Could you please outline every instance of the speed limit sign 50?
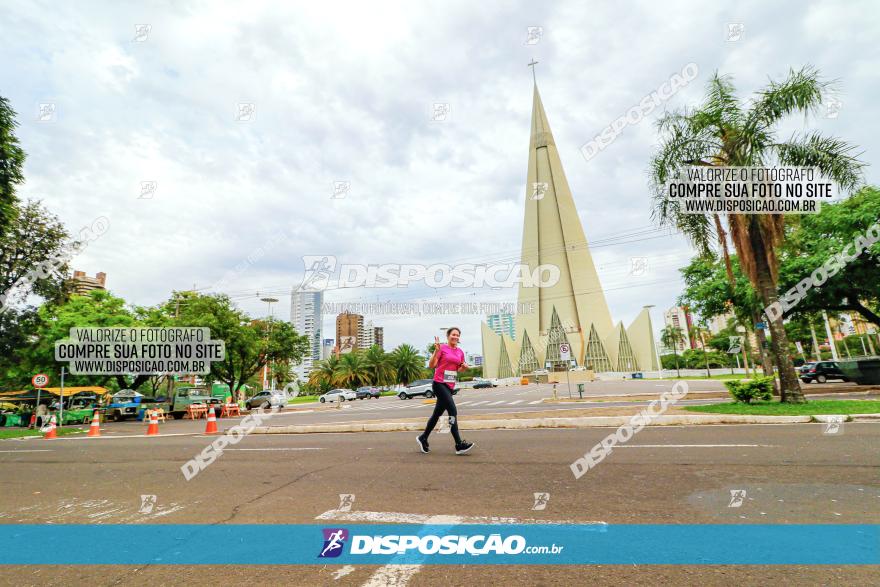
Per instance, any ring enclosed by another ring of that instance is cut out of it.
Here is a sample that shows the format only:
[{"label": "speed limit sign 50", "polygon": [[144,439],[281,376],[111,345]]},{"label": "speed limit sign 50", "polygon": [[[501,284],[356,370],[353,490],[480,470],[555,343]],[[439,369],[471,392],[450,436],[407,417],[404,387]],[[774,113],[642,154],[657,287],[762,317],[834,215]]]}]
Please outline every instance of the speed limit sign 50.
[{"label": "speed limit sign 50", "polygon": [[48,375],[40,373],[35,375],[32,379],[32,383],[35,388],[45,388],[49,383],[49,379]]}]

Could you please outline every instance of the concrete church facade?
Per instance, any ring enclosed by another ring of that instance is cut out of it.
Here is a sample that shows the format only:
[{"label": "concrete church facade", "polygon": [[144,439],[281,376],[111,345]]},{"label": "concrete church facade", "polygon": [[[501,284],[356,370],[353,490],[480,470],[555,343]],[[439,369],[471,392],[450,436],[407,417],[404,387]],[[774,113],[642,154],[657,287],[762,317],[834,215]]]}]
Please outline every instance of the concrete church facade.
[{"label": "concrete church facade", "polygon": [[505,334],[498,335],[484,322],[482,326],[482,346],[484,361],[484,377],[499,378],[527,375],[538,369],[566,370],[570,367],[560,359],[559,344],[568,343],[573,361],[597,372],[654,370],[658,368],[650,315],[644,308],[629,327],[613,322],[561,162],[536,84],[534,88],[522,245],[521,262],[531,271],[541,265],[553,265],[559,268],[559,279],[555,284],[543,287],[520,284],[515,322],[515,339]]}]

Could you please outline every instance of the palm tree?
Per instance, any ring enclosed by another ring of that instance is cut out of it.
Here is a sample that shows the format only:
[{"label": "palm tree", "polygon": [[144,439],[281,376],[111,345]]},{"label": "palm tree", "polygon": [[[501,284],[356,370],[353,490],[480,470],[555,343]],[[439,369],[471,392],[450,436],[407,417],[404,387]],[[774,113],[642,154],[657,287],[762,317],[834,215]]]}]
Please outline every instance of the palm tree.
[{"label": "palm tree", "polygon": [[[664,183],[678,175],[683,166],[767,166],[773,164],[818,168],[824,176],[833,180],[843,189],[851,191],[860,184],[863,164],[852,153],[852,146],[836,138],[823,136],[817,132],[795,135],[785,142],[778,139],[776,126],[790,114],[816,111],[830,90],[830,84],[820,80],[818,72],[809,66],[797,71],[792,70],[782,82],[773,81],[745,108],[735,95],[731,78],[715,74],[710,81],[705,103],[698,109],[667,114],[658,123],[662,143],[651,161],[652,182],[655,190],[655,215],[662,225],[670,225],[680,229],[701,253],[708,253],[717,239],[725,254],[725,262],[729,263],[726,235],[719,218],[681,212],[678,203],[665,199]],[[727,216],[728,231],[742,266],[765,307],[777,301],[777,275],[778,263],[775,250],[784,237],[784,215],[758,214],[754,215],[732,214]],[[779,373],[781,398],[783,402],[801,403],[805,401],[788,349],[788,342],[781,317],[769,321],[772,355]]]},{"label": "palm tree", "polygon": [[677,373],[677,377],[681,377],[680,373],[679,358],[677,351],[677,346],[684,341],[684,334],[681,329],[672,325],[668,325],[661,330],[661,344],[667,348],[671,348],[674,353]]},{"label": "palm tree", "polygon": [[709,362],[709,357],[704,336],[708,333],[707,329],[703,328],[702,325],[693,325],[690,330],[690,334],[691,340],[697,340],[704,354],[704,358],[707,372],[707,378],[711,378],[711,374]]},{"label": "palm tree", "polygon": [[355,389],[361,386],[368,384],[370,380],[370,374],[367,368],[361,352],[357,351],[352,352],[341,355],[335,370],[335,384],[341,387],[347,387],[351,389]]},{"label": "palm tree", "polygon": [[336,372],[339,361],[335,355],[331,355],[328,359],[317,362],[309,374],[309,384],[319,389],[324,389],[335,385]]},{"label": "palm tree", "polygon": [[391,354],[393,367],[396,371],[397,381],[405,385],[415,380],[420,378],[423,374],[425,366],[425,357],[419,354],[413,346],[406,344],[400,344]]},{"label": "palm tree", "polygon": [[385,353],[383,349],[377,345],[373,345],[368,349],[364,355],[364,364],[366,369],[370,376],[371,384],[381,386],[388,385],[394,382],[396,373],[389,354]]}]

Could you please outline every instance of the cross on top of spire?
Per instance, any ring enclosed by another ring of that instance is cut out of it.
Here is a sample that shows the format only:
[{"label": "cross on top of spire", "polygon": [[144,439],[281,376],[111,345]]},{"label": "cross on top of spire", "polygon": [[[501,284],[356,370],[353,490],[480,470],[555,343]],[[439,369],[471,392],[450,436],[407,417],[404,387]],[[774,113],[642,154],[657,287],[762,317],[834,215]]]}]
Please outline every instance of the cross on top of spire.
[{"label": "cross on top of spire", "polygon": [[532,68],[533,77],[533,81],[536,85],[535,67],[534,66],[538,64],[538,61],[534,60],[532,57],[532,61],[526,65]]}]

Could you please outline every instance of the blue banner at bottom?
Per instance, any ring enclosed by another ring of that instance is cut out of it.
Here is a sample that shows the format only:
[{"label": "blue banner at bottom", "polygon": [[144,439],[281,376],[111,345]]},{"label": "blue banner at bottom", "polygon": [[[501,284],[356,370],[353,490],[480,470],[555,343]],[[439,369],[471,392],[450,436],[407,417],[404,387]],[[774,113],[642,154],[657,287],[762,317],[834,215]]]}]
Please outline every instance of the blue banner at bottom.
[{"label": "blue banner at bottom", "polygon": [[331,523],[312,525],[0,525],[0,565],[177,564],[298,565],[311,564],[492,564],[542,565],[567,564],[773,565],[880,565],[880,525],[573,525],[569,524],[437,525],[376,525]]}]

